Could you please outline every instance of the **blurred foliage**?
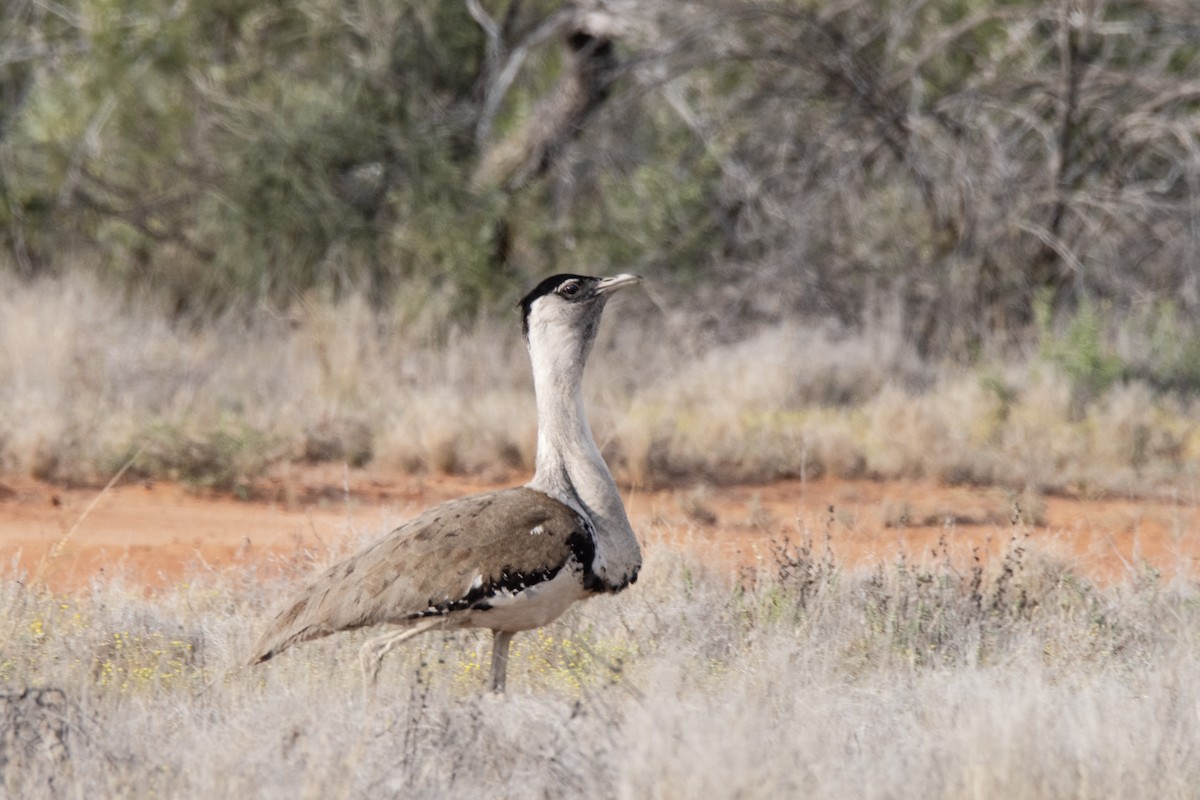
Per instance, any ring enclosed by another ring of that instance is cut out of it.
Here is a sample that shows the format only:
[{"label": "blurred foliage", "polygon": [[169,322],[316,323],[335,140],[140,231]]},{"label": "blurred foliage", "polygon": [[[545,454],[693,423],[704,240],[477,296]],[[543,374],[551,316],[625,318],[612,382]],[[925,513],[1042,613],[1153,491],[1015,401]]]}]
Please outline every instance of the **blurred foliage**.
[{"label": "blurred foliage", "polygon": [[[1072,316],[1084,297],[1116,316],[1148,298],[1175,303],[1177,322],[1191,331],[1200,303],[1194,265],[1200,242],[1199,8],[1187,0],[1057,2],[953,0],[614,2],[527,0],[427,3],[410,0],[180,0],[72,0],[56,4],[11,0],[0,14],[0,267],[30,277],[95,264],[115,283],[157,296],[179,314],[202,317],[260,303],[286,308],[307,293],[364,294],[379,306],[418,309],[430,298],[448,298],[458,319],[485,312],[545,271],[633,268],[690,286],[698,304],[712,300],[705,287],[736,290],[740,319],[813,313],[862,326],[889,304],[901,305],[907,335],[924,353],[979,354],[981,342],[1038,333],[1037,297],[1055,318]],[[1112,380],[1104,363],[1079,363],[1101,382]],[[1179,354],[1183,373],[1196,356]]]},{"label": "blurred foliage", "polygon": [[244,498],[249,497],[252,482],[265,473],[270,466],[290,455],[286,444],[281,439],[253,428],[240,418],[228,417],[186,427],[166,422],[151,423],[141,434],[137,448],[129,457],[131,474],[157,478],[166,477],[196,488],[230,492]]},{"label": "blurred foliage", "polygon": [[[55,270],[73,247],[98,248],[112,277],[125,283],[158,287],[182,310],[214,311],[247,299],[267,298],[283,304],[308,289],[359,290],[380,297],[410,272],[438,270],[468,283],[481,258],[479,241],[462,248],[454,221],[487,212],[463,190],[465,170],[454,154],[462,128],[445,119],[448,106],[471,93],[478,51],[474,25],[461,4],[302,2],[132,3],[85,0],[56,15],[41,10],[25,16],[24,36],[46,38],[49,54],[37,67],[37,80],[3,145],[6,198],[20,216],[4,220],[12,248],[18,223],[24,251],[16,261],[31,271]],[[429,218],[444,236],[431,242]]]},{"label": "blurred foliage", "polygon": [[1038,299],[1036,313],[1043,357],[1061,368],[1072,382],[1080,402],[1085,402],[1100,395],[1126,374],[1126,366],[1107,344],[1101,312],[1092,303],[1084,302],[1059,333],[1051,328],[1051,311],[1048,297],[1044,292]]}]

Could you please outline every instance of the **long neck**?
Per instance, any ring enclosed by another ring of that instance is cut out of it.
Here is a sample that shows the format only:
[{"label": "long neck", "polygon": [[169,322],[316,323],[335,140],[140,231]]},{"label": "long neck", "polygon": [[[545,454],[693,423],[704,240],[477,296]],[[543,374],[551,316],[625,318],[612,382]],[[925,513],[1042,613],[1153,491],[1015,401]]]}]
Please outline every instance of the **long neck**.
[{"label": "long neck", "polygon": [[538,419],[538,437],[535,475],[528,485],[572,506],[589,518],[596,529],[598,538],[597,573],[612,585],[622,584],[635,575],[641,561],[640,550],[613,478],[596,445],[586,417],[582,395],[582,358],[573,362],[574,369],[559,369],[550,359],[540,358],[535,351],[532,355]]}]

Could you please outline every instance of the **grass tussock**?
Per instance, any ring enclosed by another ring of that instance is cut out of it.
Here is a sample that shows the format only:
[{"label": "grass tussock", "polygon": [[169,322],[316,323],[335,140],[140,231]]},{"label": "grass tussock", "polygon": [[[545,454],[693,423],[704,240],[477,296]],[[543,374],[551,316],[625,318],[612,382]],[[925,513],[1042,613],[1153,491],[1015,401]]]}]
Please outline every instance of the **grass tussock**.
[{"label": "grass tussock", "polygon": [[[199,487],[251,494],[260,478],[289,463],[332,461],[417,472],[474,473],[493,477],[532,470],[536,436],[530,375],[516,317],[482,320],[447,337],[398,312],[374,309],[360,299],[300,302],[290,313],[234,316],[195,328],[168,319],[153,306],[132,303],[79,274],[60,279],[6,286],[0,300],[0,469],[65,482],[101,484],[127,462],[132,476],[175,478]],[[732,341],[708,329],[704,314],[662,313],[646,294],[622,297],[596,347],[586,384],[594,432],[619,478],[644,484],[770,480],[782,477],[928,477],[952,483],[1000,484],[1015,490],[1129,494],[1194,491],[1200,459],[1200,403],[1194,394],[1157,385],[1129,330],[1110,355],[1091,326],[1087,335],[1046,333],[1048,345],[1029,356],[968,366],[923,361],[884,323],[857,333],[784,321]]]},{"label": "grass tussock", "polygon": [[1002,796],[1016,798],[1192,797],[1199,780],[1200,595],[1190,582],[1163,583],[1152,575],[1104,589],[1081,579],[1061,560],[1031,550],[1019,534],[997,563],[952,564],[943,550],[861,571],[845,570],[834,554],[838,543],[802,535],[796,543],[782,541],[767,567],[734,582],[661,545],[650,544],[643,582],[617,598],[586,602],[556,624],[515,640],[507,697],[484,692],[489,637],[473,632],[421,636],[385,660],[379,701],[364,709],[356,654],[363,635],[345,635],[304,645],[261,668],[242,669],[241,660],[281,594],[298,584],[299,576],[263,582],[250,573],[207,573],[151,599],[119,582],[97,583],[82,597],[51,596],[8,579],[0,596],[0,626],[6,643],[0,663],[5,723],[24,738],[5,738],[0,763],[8,792],[25,797],[73,796],[82,789],[105,796],[520,796],[567,793],[577,796],[921,797]]}]

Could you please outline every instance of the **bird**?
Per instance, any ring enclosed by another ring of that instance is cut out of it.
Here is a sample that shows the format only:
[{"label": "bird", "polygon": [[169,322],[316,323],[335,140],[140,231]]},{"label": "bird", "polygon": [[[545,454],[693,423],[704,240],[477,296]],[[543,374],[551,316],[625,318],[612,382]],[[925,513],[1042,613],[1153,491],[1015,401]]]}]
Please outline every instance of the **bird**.
[{"label": "bird", "polygon": [[360,651],[365,693],[373,697],[383,657],[395,646],[425,631],[474,628],[492,629],[491,690],[501,694],[505,689],[509,649],[513,634],[550,624],[575,602],[596,595],[620,592],[636,581],[642,562],[641,551],[614,479],[595,442],[586,416],[582,391],[583,374],[607,300],[619,290],[641,282],[641,276],[621,273],[607,278],[564,273],[545,278],[520,301],[522,332],[531,362],[537,413],[537,438],[534,476],[524,485],[466,496],[431,508],[326,571],[284,605],[259,638],[248,663],[262,664],[298,643],[349,630],[388,623],[399,627],[366,642]]}]

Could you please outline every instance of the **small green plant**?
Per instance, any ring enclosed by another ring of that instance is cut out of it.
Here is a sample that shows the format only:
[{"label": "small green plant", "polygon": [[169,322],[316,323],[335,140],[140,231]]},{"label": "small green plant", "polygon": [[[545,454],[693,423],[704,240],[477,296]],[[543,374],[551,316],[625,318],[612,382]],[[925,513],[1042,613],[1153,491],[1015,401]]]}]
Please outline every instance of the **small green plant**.
[{"label": "small green plant", "polygon": [[1200,391],[1200,329],[1182,319],[1177,303],[1171,300],[1164,300],[1152,304],[1151,308],[1134,319],[1131,325],[1133,334],[1144,343],[1141,357],[1132,359],[1131,371],[1158,389],[1191,392]]},{"label": "small green plant", "polygon": [[1081,412],[1083,407],[1124,377],[1127,372],[1126,364],[1112,350],[1105,340],[1105,322],[1101,312],[1103,308],[1089,301],[1084,301],[1066,323],[1061,333],[1054,331],[1049,295],[1041,294],[1034,305],[1042,358],[1060,368],[1071,380],[1074,388],[1076,411]]},{"label": "small green plant", "polygon": [[185,425],[161,421],[151,424],[141,435],[137,444],[143,448],[134,460],[132,472],[154,477],[165,476],[196,488],[232,492],[242,497],[250,496],[252,482],[266,473],[269,467],[286,457],[289,451],[280,437],[256,428],[238,416],[224,416],[208,427],[199,424]]},{"label": "small green plant", "polygon": [[1020,393],[1017,387],[1012,386],[997,370],[985,370],[978,376],[979,384],[991,402],[992,406],[986,422],[985,439],[994,444],[1000,440],[1013,408],[1020,401]]}]

